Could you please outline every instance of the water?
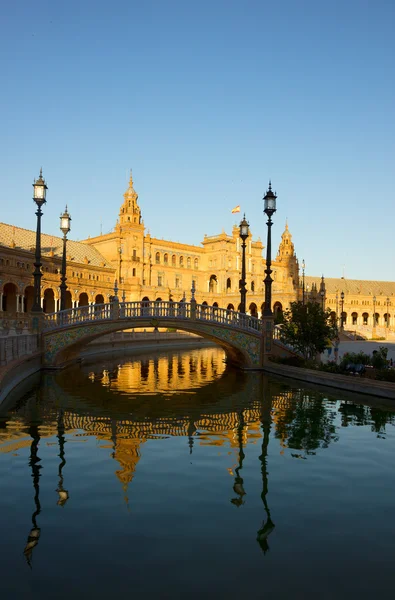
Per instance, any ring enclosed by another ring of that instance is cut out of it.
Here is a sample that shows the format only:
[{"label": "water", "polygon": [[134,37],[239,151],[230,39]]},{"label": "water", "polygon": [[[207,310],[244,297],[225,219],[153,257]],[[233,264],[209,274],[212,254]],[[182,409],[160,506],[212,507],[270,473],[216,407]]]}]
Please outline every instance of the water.
[{"label": "water", "polygon": [[209,348],[194,351],[161,353],[136,359],[102,358],[60,372],[37,375],[0,415],[0,519],[2,536],[0,570],[2,600],[15,599],[140,597],[171,598],[368,598],[392,591],[395,529],[395,478],[394,467],[395,435],[395,408],[365,398],[292,387],[259,374],[226,370],[221,349]]}]

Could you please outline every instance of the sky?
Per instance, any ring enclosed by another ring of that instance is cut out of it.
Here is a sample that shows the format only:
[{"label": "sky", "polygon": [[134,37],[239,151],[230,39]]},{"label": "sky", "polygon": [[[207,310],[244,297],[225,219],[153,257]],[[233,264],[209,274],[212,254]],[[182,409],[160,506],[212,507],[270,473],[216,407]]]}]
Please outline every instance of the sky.
[{"label": "sky", "polygon": [[[272,230],[274,251],[278,246],[287,219],[300,263],[305,259],[307,275],[395,281],[394,191],[395,169],[395,5],[394,0],[271,0],[199,0],[134,0],[92,1],[17,0],[0,3],[1,126],[0,163],[2,185],[0,221],[35,230],[36,220],[31,185],[42,167],[48,190],[41,230],[59,236],[59,216],[67,203],[72,219],[70,237],[78,240],[108,232],[114,227],[132,169],[145,226],[154,237],[199,245],[205,236],[231,232],[245,212],[252,234],[266,245],[267,229],[262,200],[270,180],[278,195]],[[241,214],[231,215],[231,209],[240,203]]]}]

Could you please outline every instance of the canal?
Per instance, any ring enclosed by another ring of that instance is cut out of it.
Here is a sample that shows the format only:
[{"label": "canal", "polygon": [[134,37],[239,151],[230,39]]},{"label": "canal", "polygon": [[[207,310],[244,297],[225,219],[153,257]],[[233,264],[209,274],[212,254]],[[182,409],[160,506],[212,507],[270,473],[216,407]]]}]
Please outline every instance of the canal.
[{"label": "canal", "polygon": [[0,412],[0,517],[2,540],[0,568],[1,599],[128,598],[303,598],[338,599],[386,594],[393,588],[393,561],[395,533],[395,408],[378,400],[298,387],[255,373],[226,369],[223,350],[211,347],[194,350],[160,352],[126,358],[102,356],[58,372],[45,372],[32,377]]}]

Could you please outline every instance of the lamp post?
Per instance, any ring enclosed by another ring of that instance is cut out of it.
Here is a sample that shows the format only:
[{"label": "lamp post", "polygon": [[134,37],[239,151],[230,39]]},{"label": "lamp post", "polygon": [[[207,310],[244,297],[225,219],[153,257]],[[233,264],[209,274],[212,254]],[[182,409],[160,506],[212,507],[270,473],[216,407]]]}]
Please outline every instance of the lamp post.
[{"label": "lamp post", "polygon": [[343,290],[340,295],[341,299],[341,308],[340,323],[340,327],[341,331],[343,331],[344,325],[343,317],[344,303],[344,299],[345,295]]},{"label": "lamp post", "polygon": [[67,204],[65,210],[60,217],[60,229],[63,234],[63,243],[62,266],[61,273],[60,296],[60,309],[61,311],[66,309],[66,292],[67,288],[66,281],[66,251],[67,235],[70,230],[70,225],[71,219],[70,215],[67,210]]},{"label": "lamp post", "polygon": [[386,314],[387,314],[386,319],[386,327],[388,331],[389,325],[389,308],[390,300],[388,296],[386,299],[386,305],[387,309]]},{"label": "lamp post", "polygon": [[305,262],[303,258],[302,263],[302,300],[303,306],[305,303]]},{"label": "lamp post", "polygon": [[321,307],[323,311],[324,309],[325,294],[325,290],[321,289],[320,293],[321,297]]},{"label": "lamp post", "polygon": [[38,180],[33,183],[34,192],[33,199],[37,206],[37,212],[35,213],[37,217],[36,237],[35,260],[34,265],[35,269],[33,274],[34,280],[34,299],[31,311],[34,312],[42,312],[41,301],[41,280],[42,276],[41,269],[42,264],[41,261],[41,219],[42,213],[41,206],[46,203],[46,193],[47,187],[45,181],[42,176],[42,169],[40,169],[40,175]]},{"label": "lamp post", "polygon": [[244,314],[246,313],[246,267],[245,260],[246,240],[249,235],[249,224],[246,220],[245,215],[240,223],[240,237],[242,240],[242,269],[241,278],[239,282],[239,287],[241,299],[240,306],[240,312]]},{"label": "lamp post", "polygon": [[373,296],[373,322],[372,333],[372,337],[375,337],[376,329],[376,323],[377,325],[376,318],[376,296]]},{"label": "lamp post", "polygon": [[272,222],[271,217],[276,211],[276,200],[277,196],[272,192],[271,183],[269,180],[269,187],[264,198],[264,212],[268,218],[267,224],[268,228],[267,239],[266,266],[265,272],[266,276],[264,281],[265,289],[265,299],[263,316],[272,316],[273,314],[271,308],[271,290],[272,284],[271,271],[271,232]]}]

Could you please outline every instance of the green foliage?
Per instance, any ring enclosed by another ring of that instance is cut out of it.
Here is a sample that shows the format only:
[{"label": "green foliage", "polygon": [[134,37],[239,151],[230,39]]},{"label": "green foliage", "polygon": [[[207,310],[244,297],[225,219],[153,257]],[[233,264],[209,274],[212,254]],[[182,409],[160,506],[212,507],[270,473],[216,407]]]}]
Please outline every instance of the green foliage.
[{"label": "green foliage", "polygon": [[341,367],[334,361],[328,361],[330,362],[320,364],[319,366],[319,370],[331,373],[336,373],[340,374],[344,372],[343,371]]},{"label": "green foliage", "polygon": [[281,328],[282,338],[285,342],[289,344],[306,358],[314,359],[317,354],[323,352],[328,345],[328,341],[334,339],[337,335],[337,329],[330,317],[330,310],[324,311],[320,304],[312,302],[305,304],[298,302],[292,302],[289,309],[284,314],[284,322]]},{"label": "green foliage", "polygon": [[346,366],[351,363],[352,364],[356,364],[371,365],[371,356],[361,351],[357,353],[348,352],[344,354],[339,364],[341,371],[344,371]]},{"label": "green foliage", "polygon": [[300,367],[304,367],[305,365],[305,359],[299,356],[278,357],[272,356],[270,360],[279,364],[282,364],[290,366]]},{"label": "green foliage", "polygon": [[384,347],[380,347],[379,350],[377,350],[373,351],[372,356],[371,362],[373,367],[377,369],[382,369],[387,366],[387,360],[388,348]]}]

